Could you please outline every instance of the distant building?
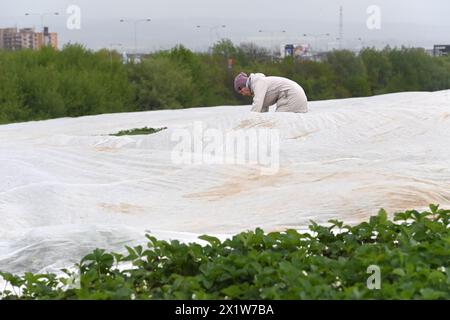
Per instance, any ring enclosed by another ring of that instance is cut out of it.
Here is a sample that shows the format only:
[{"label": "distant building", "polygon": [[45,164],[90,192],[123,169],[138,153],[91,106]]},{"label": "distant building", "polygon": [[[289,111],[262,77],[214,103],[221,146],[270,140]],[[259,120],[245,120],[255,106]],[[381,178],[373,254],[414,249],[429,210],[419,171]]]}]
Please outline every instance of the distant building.
[{"label": "distant building", "polygon": [[434,50],[432,49],[428,49],[426,48],[424,49],[426,53],[430,56],[434,56]]},{"label": "distant building", "polygon": [[436,56],[446,56],[450,55],[450,45],[434,45],[433,51],[433,55]]},{"label": "distant building", "polygon": [[[42,42],[44,46],[49,46],[55,49],[57,49],[58,44],[57,37],[57,33],[50,33],[48,27],[44,27],[44,31],[43,36],[44,38]],[[42,36],[42,33],[39,34]]]},{"label": "distant building", "polygon": [[122,60],[123,64],[127,64],[129,61],[129,59],[127,53],[124,51],[122,54]]},{"label": "distant building", "polygon": [[310,45],[308,44],[287,44],[283,46],[282,47],[280,53],[281,54],[281,58],[290,57],[301,60],[320,60],[322,57],[321,53],[317,52],[313,52]]},{"label": "distant building", "polygon": [[28,49],[37,50],[45,46],[50,46],[57,49],[58,44],[57,37],[57,33],[52,33],[48,32],[48,27],[44,27],[44,32],[35,32],[35,28],[25,28],[21,29],[15,28],[6,28],[0,29],[0,48],[5,49],[13,50]]},{"label": "distant building", "polygon": [[0,29],[0,48],[10,49],[18,47],[20,40],[18,36],[17,38],[17,28],[2,28],[4,29]]},{"label": "distant building", "polygon": [[294,55],[294,45],[292,44],[286,44],[284,47],[284,56],[287,57],[293,57]]}]

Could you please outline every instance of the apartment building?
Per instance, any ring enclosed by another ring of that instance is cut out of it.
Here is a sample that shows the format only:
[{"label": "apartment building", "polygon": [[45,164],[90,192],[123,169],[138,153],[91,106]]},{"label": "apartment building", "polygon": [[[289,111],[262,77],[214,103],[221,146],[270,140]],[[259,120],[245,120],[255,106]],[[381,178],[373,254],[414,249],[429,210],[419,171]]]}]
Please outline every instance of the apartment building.
[{"label": "apartment building", "polygon": [[18,50],[23,49],[31,49],[36,50],[44,46],[50,46],[56,49],[58,45],[57,33],[51,33],[48,31],[48,27],[45,27],[43,32],[36,32],[34,28],[25,28],[21,29],[15,28],[6,28],[0,29],[0,49]]}]

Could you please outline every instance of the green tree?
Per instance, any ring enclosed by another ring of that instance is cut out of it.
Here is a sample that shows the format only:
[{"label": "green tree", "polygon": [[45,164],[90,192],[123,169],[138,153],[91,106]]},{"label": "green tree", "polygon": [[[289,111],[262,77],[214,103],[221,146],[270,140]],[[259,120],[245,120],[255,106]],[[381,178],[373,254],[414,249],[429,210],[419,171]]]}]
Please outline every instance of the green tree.
[{"label": "green tree", "polygon": [[336,92],[339,99],[347,96],[366,96],[370,94],[369,84],[367,78],[367,72],[365,67],[361,58],[354,53],[346,50],[334,51],[328,54],[327,61],[330,65],[336,75],[337,85],[341,85],[345,88],[347,92]]},{"label": "green tree", "polygon": [[374,49],[366,48],[361,53],[361,58],[367,70],[369,84],[371,93],[376,94],[384,93],[386,87],[389,81],[392,76],[392,65],[385,51],[378,51]]},{"label": "green tree", "polygon": [[130,68],[130,79],[136,91],[135,103],[138,110],[148,110],[168,108],[170,109],[187,107],[192,100],[192,96],[195,89],[192,82],[192,79],[188,70],[175,63],[168,57],[161,56],[156,58],[151,58],[144,60],[141,64],[135,65]]}]

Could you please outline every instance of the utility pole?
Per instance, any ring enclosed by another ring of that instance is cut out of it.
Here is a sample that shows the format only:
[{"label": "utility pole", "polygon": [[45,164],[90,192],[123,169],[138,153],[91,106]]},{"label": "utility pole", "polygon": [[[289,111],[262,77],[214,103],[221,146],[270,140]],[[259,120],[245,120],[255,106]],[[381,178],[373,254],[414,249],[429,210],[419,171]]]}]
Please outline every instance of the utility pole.
[{"label": "utility pole", "polygon": [[48,15],[55,15],[55,16],[59,15],[59,12],[47,12],[43,13],[25,13],[25,16],[40,16],[42,32],[44,29],[44,17]]},{"label": "utility pole", "polygon": [[[205,28],[209,29],[209,39],[210,47],[209,45],[210,50],[213,46],[214,45],[212,37],[213,38],[212,34],[215,29],[217,40],[221,40],[218,38],[220,38],[219,31],[217,31],[221,28],[226,28],[226,25],[217,25],[213,26],[205,25],[197,25],[196,28],[198,29]],[[210,52],[208,53],[213,53],[211,52],[213,51],[209,50]]]},{"label": "utility pole", "polygon": [[339,49],[342,50],[343,36],[343,7],[341,4],[339,12]]},{"label": "utility pole", "polygon": [[48,28],[46,28],[44,24],[44,20],[45,16],[58,16],[59,14],[59,12],[54,12],[34,13],[27,13],[29,12],[25,13],[25,16],[40,16],[42,32],[42,41],[43,41],[42,45],[45,46],[49,45],[50,41],[50,36],[48,33]]},{"label": "utility pole", "polygon": [[134,60],[137,61],[137,24],[141,22],[149,22],[152,20],[148,18],[145,19],[122,19],[119,21],[123,23],[126,22],[133,22],[134,26]]},{"label": "utility pole", "polygon": [[276,52],[274,50],[276,46],[276,41],[279,40],[280,37],[275,37],[276,34],[286,34],[286,30],[258,30],[259,33],[266,33],[270,35],[270,48],[269,48],[271,56],[272,61],[274,60],[274,56]]}]

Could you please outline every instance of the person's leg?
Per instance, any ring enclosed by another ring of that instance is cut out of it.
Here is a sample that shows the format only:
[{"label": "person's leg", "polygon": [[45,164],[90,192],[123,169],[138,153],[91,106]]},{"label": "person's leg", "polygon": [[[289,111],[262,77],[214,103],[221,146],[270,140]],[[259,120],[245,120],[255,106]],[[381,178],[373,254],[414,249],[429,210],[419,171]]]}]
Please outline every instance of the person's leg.
[{"label": "person's leg", "polygon": [[285,92],[282,92],[281,95],[276,103],[276,107],[275,112],[287,112],[288,105],[288,101],[287,96]]},{"label": "person's leg", "polygon": [[269,111],[269,107],[268,106],[266,107],[263,106],[261,110],[261,113],[268,112]]},{"label": "person's leg", "polygon": [[305,95],[298,93],[294,93],[296,94],[283,94],[277,102],[277,107],[275,111],[278,112],[285,112],[304,113],[308,112],[307,101],[306,97],[303,96]]}]

